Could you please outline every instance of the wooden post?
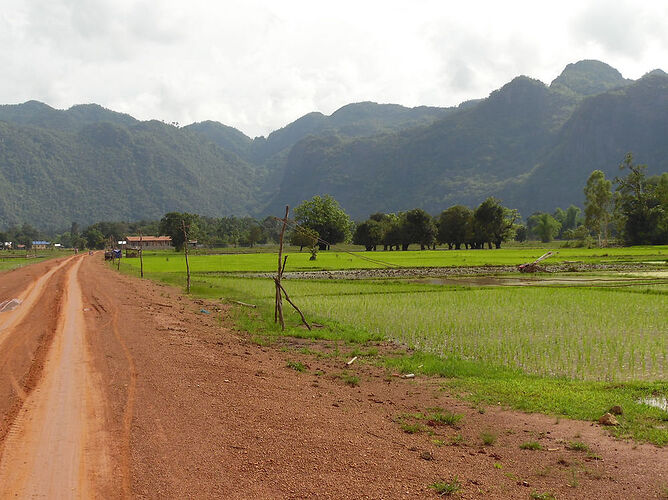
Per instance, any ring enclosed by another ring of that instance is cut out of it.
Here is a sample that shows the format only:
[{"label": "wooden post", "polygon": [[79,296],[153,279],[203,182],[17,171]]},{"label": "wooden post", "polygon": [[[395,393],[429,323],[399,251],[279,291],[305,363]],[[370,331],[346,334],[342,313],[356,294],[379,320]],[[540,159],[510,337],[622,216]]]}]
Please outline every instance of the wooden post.
[{"label": "wooden post", "polygon": [[139,245],[140,271],[140,277],[142,278],[144,277],[143,262],[143,237],[142,232],[143,231],[139,230],[139,234],[140,238]]},{"label": "wooden post", "polygon": [[279,239],[278,265],[277,274],[275,281],[276,285],[275,302],[275,322],[279,320],[282,330],[286,329],[283,316],[281,285],[281,280],[284,268],[283,257],[283,249],[284,235],[288,220],[289,208],[286,204],[285,217],[282,221],[283,223]]},{"label": "wooden post", "polygon": [[182,220],[183,231],[184,235],[184,249],[186,265],[187,273],[187,293],[190,294],[190,286],[191,282],[190,275],[190,271],[188,257],[188,238],[186,225],[184,220]]}]

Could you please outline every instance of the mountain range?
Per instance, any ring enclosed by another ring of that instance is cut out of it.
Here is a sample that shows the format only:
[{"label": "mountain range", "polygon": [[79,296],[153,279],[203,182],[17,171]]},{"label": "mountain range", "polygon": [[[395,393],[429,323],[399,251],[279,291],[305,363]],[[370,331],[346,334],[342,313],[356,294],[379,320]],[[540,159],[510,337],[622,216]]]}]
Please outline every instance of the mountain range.
[{"label": "mountain range", "polygon": [[454,204],[476,205],[490,195],[527,216],[537,210],[553,211],[556,206],[582,205],[584,183],[593,169],[603,170],[609,179],[619,174],[618,166],[628,150],[633,152],[638,162],[648,164],[649,175],[668,171],[668,75],[660,70],[651,71],[636,81],[625,79],[617,70],[599,61],[583,61],[568,65],[550,85],[521,75],[486,97],[449,108],[425,107],[408,108],[394,104],[352,103],[327,116],[313,111],[265,137],[250,138],[235,128],[210,120],[181,127],[157,121],[141,121],[91,103],[60,111],[37,101],[0,106],[0,227],[25,222],[47,229],[65,229],[74,220],[83,225],[100,220],[154,219],[174,210],[219,216],[279,214],[285,205],[295,205],[317,194],[332,194],[350,215],[360,220],[377,211],[392,212],[420,207],[434,214]]}]

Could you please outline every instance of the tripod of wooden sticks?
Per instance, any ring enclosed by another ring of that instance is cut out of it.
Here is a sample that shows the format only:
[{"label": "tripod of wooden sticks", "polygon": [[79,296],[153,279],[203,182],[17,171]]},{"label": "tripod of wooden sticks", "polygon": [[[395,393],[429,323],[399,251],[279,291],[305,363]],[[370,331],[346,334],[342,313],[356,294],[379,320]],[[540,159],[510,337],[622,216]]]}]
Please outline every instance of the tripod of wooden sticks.
[{"label": "tripod of wooden sticks", "polygon": [[288,222],[289,206],[286,206],[285,215],[284,219],[278,219],[283,223],[279,239],[278,266],[277,275],[273,278],[276,286],[275,291],[275,322],[280,322],[282,330],[285,330],[285,324],[283,314],[283,304],[282,299],[284,295],[287,301],[299,314],[304,325],[311,331],[311,327],[300,310],[289,297],[285,289],[281,283],[282,277],[287,261],[288,255],[283,256],[283,246],[285,230]]}]

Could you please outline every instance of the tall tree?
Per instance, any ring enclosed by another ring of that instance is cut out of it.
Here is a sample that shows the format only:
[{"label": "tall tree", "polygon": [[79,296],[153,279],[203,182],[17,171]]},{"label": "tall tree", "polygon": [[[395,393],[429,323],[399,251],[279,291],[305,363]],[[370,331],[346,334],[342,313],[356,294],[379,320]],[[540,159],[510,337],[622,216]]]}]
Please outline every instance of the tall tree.
[{"label": "tall tree", "polygon": [[348,241],[352,233],[351,228],[353,224],[349,217],[334,198],[329,195],[322,196],[315,196],[310,200],[303,202],[294,209],[295,218],[298,224],[309,228],[317,232],[322,241],[318,242],[320,250],[327,250],[333,244]]},{"label": "tall tree", "polygon": [[375,251],[378,245],[382,243],[383,235],[383,228],[380,222],[372,219],[367,220],[367,221],[360,223],[357,227],[353,236],[353,243],[359,245],[364,245],[367,251]]},{"label": "tall tree", "polygon": [[447,244],[450,249],[454,248],[459,250],[462,244],[466,242],[467,236],[467,232],[472,221],[473,215],[473,211],[467,207],[462,205],[457,205],[444,210],[440,215],[438,221],[438,227],[437,238],[439,243],[443,244]]},{"label": "tall tree", "polygon": [[512,210],[502,206],[499,200],[493,197],[488,197],[474,212],[475,229],[478,234],[476,238],[478,244],[487,242],[490,249],[493,243],[497,249],[501,247],[501,243],[512,236],[514,223],[519,217],[517,210]]},{"label": "tall tree", "polygon": [[195,214],[174,212],[171,212],[164,215],[160,221],[159,228],[159,233],[172,237],[172,243],[177,251],[181,251],[186,241],[184,233],[184,227],[189,239],[197,238],[198,227],[197,225],[199,216]]},{"label": "tall tree", "polygon": [[599,170],[594,170],[589,177],[584,189],[585,199],[585,226],[592,232],[598,234],[598,246],[607,245],[607,240],[608,228],[611,217],[612,198],[611,181],[605,179],[604,173]]},{"label": "tall tree", "polygon": [[533,230],[536,235],[540,238],[543,243],[551,242],[559,232],[561,225],[556,219],[549,214],[543,213],[538,216],[538,220]]},{"label": "tall tree", "polygon": [[665,243],[662,228],[665,224],[666,214],[668,207],[661,202],[662,195],[660,178],[651,182],[646,178],[646,165],[634,164],[632,154],[628,153],[619,168],[629,171],[625,177],[615,179],[617,186],[616,208],[622,219],[622,231],[624,239],[627,244],[654,244]]}]

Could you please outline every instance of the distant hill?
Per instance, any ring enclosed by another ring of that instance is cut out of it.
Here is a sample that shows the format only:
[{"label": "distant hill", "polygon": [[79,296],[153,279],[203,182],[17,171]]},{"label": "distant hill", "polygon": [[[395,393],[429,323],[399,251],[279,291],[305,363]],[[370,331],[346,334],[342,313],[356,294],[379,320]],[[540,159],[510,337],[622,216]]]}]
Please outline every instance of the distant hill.
[{"label": "distant hill", "polygon": [[551,83],[550,87],[552,90],[569,92],[582,96],[590,96],[605,92],[612,89],[623,87],[632,83],[632,80],[625,79],[618,70],[602,62],[593,60],[585,60],[572,64],[568,64],[561,74]]},{"label": "distant hill", "polygon": [[415,107],[365,102],[346,105],[329,116],[314,111],[264,137],[251,138],[236,129],[211,120],[180,127],[156,121],[140,121],[91,103],[60,111],[37,101],[0,106],[0,229],[12,223],[28,222],[41,228],[64,229],[74,220],[84,225],[98,220],[156,218],[173,209],[212,215],[278,215],[286,203],[292,206],[317,194],[331,193],[351,215],[359,219],[379,210],[390,212],[421,207],[435,214],[457,202],[472,206],[493,195],[528,215],[534,211],[582,203],[584,181],[592,170],[599,168],[611,178],[618,174],[617,166],[627,151],[634,151],[637,161],[649,163],[650,173],[668,171],[668,74],[655,69],[636,81],[626,80],[616,69],[597,61],[582,61],[568,66],[549,86],[521,75],[483,99],[468,101],[455,108]]},{"label": "distant hill", "polygon": [[[315,194],[331,193],[355,218],[363,218],[376,211],[393,211],[421,207],[435,214],[451,205],[460,203],[472,206],[493,195],[528,215],[534,211],[582,203],[584,182],[593,169],[603,169],[611,178],[619,174],[617,167],[627,151],[635,151],[637,160],[649,163],[649,174],[668,170],[666,143],[668,120],[666,76],[656,71],[633,83],[617,77],[618,72],[603,63],[583,62],[567,68],[559,79],[562,83],[548,87],[538,81],[520,76],[471,107],[449,115],[431,125],[371,138],[345,138],[337,135],[301,140],[291,150],[281,188],[271,208],[274,213],[285,203],[293,205]],[[594,88],[610,88],[598,94]],[[567,92],[559,86],[571,86]]]}]

